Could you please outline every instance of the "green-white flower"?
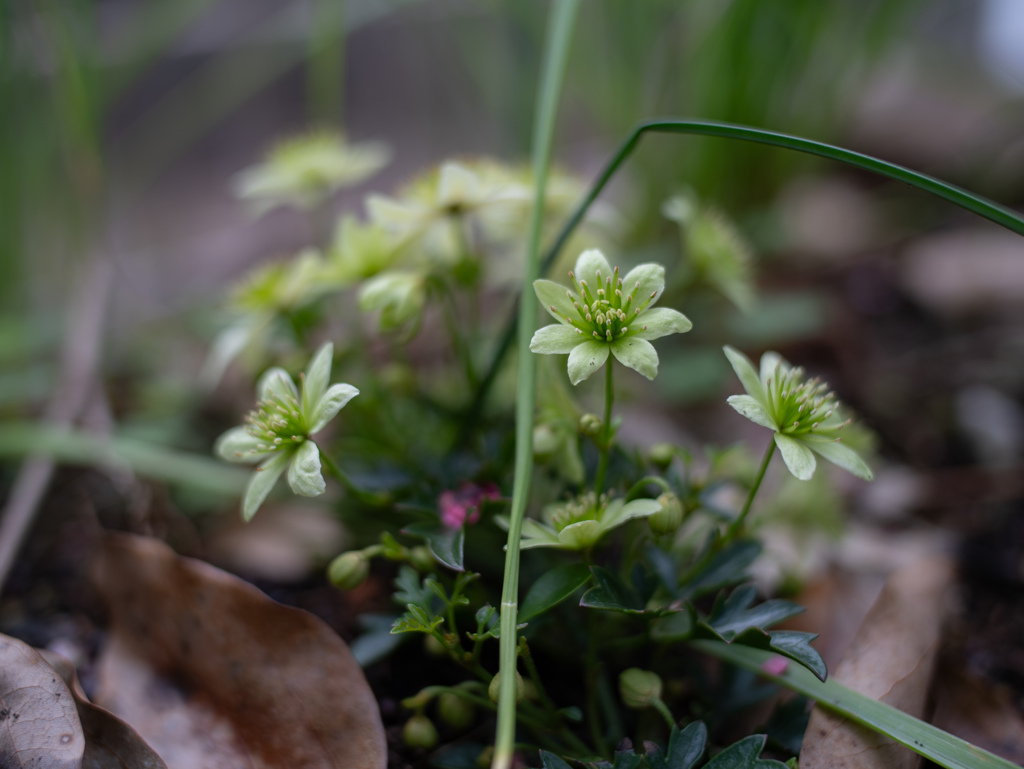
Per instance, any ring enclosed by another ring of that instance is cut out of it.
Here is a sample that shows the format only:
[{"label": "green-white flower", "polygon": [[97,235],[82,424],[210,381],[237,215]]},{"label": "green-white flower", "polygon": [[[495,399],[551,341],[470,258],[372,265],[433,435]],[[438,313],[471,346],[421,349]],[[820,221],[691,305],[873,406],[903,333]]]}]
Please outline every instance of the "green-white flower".
[{"label": "green-white flower", "polygon": [[545,309],[560,322],[538,329],[531,341],[531,351],[542,354],[569,354],[568,373],[574,385],[588,378],[604,364],[610,354],[625,365],[652,379],[656,376],[659,361],[657,353],[649,341],[674,333],[683,333],[692,329],[692,323],[681,313],[673,309],[653,307],[665,289],[664,267],[652,263],[639,265],[620,279],[618,267],[613,270],[602,253],[594,248],[580,254],[571,276],[575,291],[552,281],[543,279],[535,281],[534,288]]},{"label": "green-white flower", "polygon": [[309,364],[307,372],[300,376],[301,392],[287,372],[280,368],[272,368],[263,374],[258,384],[259,401],[256,408],[245,419],[246,425],[230,429],[218,439],[215,450],[224,460],[241,463],[259,463],[247,487],[243,504],[243,516],[247,521],[252,518],[286,468],[288,484],[295,493],[304,496],[316,496],[324,492],[325,484],[322,474],[319,448],[310,436],[322,430],[346,403],[358,394],[358,389],[348,384],[329,385],[334,345],[327,343],[318,350]]},{"label": "green-white flower", "polygon": [[840,416],[841,407],[835,396],[819,378],[805,380],[803,369],[793,367],[775,352],[766,352],[761,359],[759,372],[745,355],[726,345],[724,351],[746,391],[746,395],[735,395],[728,398],[728,403],[739,413],[758,424],[774,431],[774,439],[790,472],[798,479],[809,480],[816,469],[815,453],[860,478],[872,480],[872,472],[856,451],[841,443],[840,432],[850,421]]},{"label": "green-white flower", "polygon": [[521,548],[552,547],[576,550],[584,550],[590,548],[608,531],[632,519],[650,516],[661,510],[661,503],[652,499],[638,499],[627,503],[622,499],[611,499],[605,494],[598,497],[592,492],[587,492],[567,502],[549,506],[544,510],[545,523],[528,518],[523,521]]},{"label": "green-white flower", "polygon": [[257,213],[261,214],[280,205],[290,205],[303,209],[313,209],[338,189],[356,185],[377,172],[390,160],[391,153],[387,146],[378,142],[348,143],[340,133],[318,132],[284,141],[273,148],[263,163],[245,170],[238,175],[235,184],[236,194],[242,199],[251,201]]}]

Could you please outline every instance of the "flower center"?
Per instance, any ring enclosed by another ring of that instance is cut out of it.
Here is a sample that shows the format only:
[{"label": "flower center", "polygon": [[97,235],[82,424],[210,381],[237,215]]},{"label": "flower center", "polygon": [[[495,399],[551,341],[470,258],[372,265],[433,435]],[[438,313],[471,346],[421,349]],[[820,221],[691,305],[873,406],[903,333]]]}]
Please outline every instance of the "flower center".
[{"label": "flower center", "polygon": [[250,412],[244,419],[248,433],[260,442],[254,452],[270,451],[300,444],[306,440],[308,432],[296,397],[290,393],[276,393],[268,399],[257,403],[257,408]]},{"label": "flower center", "polygon": [[572,271],[569,274],[577,291],[567,290],[567,294],[579,317],[566,316],[566,322],[576,330],[578,334],[590,336],[598,340],[609,342],[637,333],[645,328],[635,325],[638,317],[656,296],[657,292],[652,293],[650,297],[637,299],[637,293],[640,287],[639,280],[631,287],[625,287],[619,275],[619,268],[615,267],[611,276],[603,276],[597,271],[597,284],[592,287],[584,280],[578,280]]},{"label": "flower center", "polygon": [[602,494],[599,499],[592,490],[580,495],[553,509],[549,515],[550,522],[558,532],[575,523],[586,520],[599,520],[601,515],[608,503],[608,494]]},{"label": "flower center", "polygon": [[803,435],[811,432],[818,428],[822,422],[830,417],[838,405],[838,401],[827,385],[818,378],[802,381],[804,373],[803,368],[794,368],[782,374],[781,364],[766,385],[769,403],[774,407],[776,421],[781,432],[790,435]]}]

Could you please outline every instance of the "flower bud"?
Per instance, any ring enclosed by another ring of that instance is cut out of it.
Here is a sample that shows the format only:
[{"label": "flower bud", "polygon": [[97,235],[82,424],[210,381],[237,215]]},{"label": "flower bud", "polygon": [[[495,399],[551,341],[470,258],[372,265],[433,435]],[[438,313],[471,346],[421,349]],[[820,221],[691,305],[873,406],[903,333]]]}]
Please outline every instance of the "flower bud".
[{"label": "flower bud", "polygon": [[533,452],[536,459],[541,460],[549,459],[557,450],[562,443],[562,439],[548,423],[536,424],[533,430]]},{"label": "flower bud", "polygon": [[416,570],[422,573],[428,573],[436,568],[437,562],[427,546],[420,545],[409,548],[408,555],[408,561]]},{"label": "flower bud", "polygon": [[661,510],[648,518],[649,525],[652,532],[658,535],[663,535],[675,532],[683,522],[684,516],[683,504],[676,494],[668,491],[658,497],[657,501],[661,506]]},{"label": "flower bud", "polygon": [[[488,689],[488,695],[492,702],[497,703],[499,698],[500,678],[500,672],[493,677]],[[523,701],[525,694],[525,689],[524,682],[520,674],[516,672],[516,700],[517,704]]]},{"label": "flower bud", "polygon": [[580,419],[579,427],[582,433],[591,437],[595,437],[599,436],[603,428],[603,422],[598,416],[592,413],[586,413]]},{"label": "flower bud", "polygon": [[427,749],[431,748],[437,744],[438,738],[437,729],[429,718],[422,714],[417,714],[408,720],[403,728],[402,734],[404,743],[409,747]]},{"label": "flower bud", "polygon": [[367,578],[369,571],[369,559],[360,551],[349,551],[335,558],[328,567],[328,577],[335,586],[343,590],[350,590],[360,585]]},{"label": "flower bud", "polygon": [[648,455],[649,461],[657,467],[664,471],[672,462],[676,453],[676,448],[670,443],[662,442],[653,445],[650,449]]},{"label": "flower bud", "polygon": [[424,650],[429,656],[436,657],[441,657],[447,655],[447,649],[441,641],[435,636],[430,634],[424,635]]},{"label": "flower bud", "polygon": [[473,704],[458,695],[451,692],[444,692],[438,699],[437,705],[439,718],[448,726],[459,731],[463,731],[472,725],[476,716],[476,710]]},{"label": "flower bud", "polygon": [[637,668],[630,668],[620,674],[619,679],[619,687],[621,699],[626,706],[633,709],[643,709],[652,705],[654,701],[660,700],[662,688],[662,682],[659,676],[655,673]]}]

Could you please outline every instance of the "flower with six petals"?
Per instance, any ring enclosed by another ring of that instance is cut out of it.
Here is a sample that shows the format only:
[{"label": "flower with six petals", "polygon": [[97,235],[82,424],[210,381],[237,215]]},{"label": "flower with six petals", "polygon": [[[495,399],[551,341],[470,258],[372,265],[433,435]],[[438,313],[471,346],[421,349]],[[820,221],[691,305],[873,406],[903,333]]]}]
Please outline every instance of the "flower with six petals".
[{"label": "flower with six petals", "polygon": [[320,431],[359,390],[348,384],[329,385],[334,345],[327,343],[320,348],[312,359],[305,374],[300,376],[301,391],[287,372],[280,368],[272,368],[263,374],[257,386],[259,398],[257,406],[245,419],[247,424],[227,431],[218,439],[215,449],[217,454],[228,461],[241,463],[259,463],[247,487],[243,504],[243,517],[250,521],[287,466],[287,481],[293,492],[303,496],[316,496],[324,492],[325,484],[322,474],[319,448],[310,436]]},{"label": "flower with six petals", "polygon": [[[523,520],[521,548],[552,547],[575,550],[585,550],[591,547],[608,531],[632,519],[654,515],[662,509],[661,503],[652,499],[638,499],[628,502],[620,498],[610,499],[606,493],[598,497],[592,492],[587,492],[569,501],[549,506],[544,510],[545,523],[529,518]],[[497,518],[498,522],[507,528],[507,519]]]},{"label": "flower with six petals", "polygon": [[683,333],[692,329],[692,323],[681,313],[673,309],[653,307],[665,288],[664,267],[652,263],[639,265],[620,279],[618,267],[613,270],[600,250],[590,249],[580,255],[571,276],[575,291],[552,281],[543,279],[535,281],[534,288],[545,309],[560,322],[538,329],[531,341],[530,351],[542,354],[569,354],[568,373],[574,385],[588,378],[606,362],[610,353],[624,365],[652,379],[656,376],[659,358],[650,341],[674,333]]},{"label": "flower with six petals", "polygon": [[724,351],[747,393],[729,397],[728,402],[735,410],[752,421],[774,431],[774,440],[790,472],[800,480],[809,480],[815,471],[817,454],[862,479],[871,480],[873,476],[870,469],[856,451],[840,442],[840,431],[851,422],[840,417],[840,405],[828,386],[817,378],[806,380],[802,369],[793,367],[775,352],[766,352],[761,359],[759,372],[746,356],[727,345]]}]

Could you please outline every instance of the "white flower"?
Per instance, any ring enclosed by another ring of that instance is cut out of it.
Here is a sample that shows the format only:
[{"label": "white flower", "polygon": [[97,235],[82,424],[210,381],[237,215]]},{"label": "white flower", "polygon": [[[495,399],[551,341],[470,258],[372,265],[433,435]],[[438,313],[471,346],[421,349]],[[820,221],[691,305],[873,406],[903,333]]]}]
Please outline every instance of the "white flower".
[{"label": "white flower", "polygon": [[243,516],[247,521],[252,518],[286,468],[288,484],[295,493],[304,496],[317,496],[325,491],[325,483],[322,476],[319,448],[310,436],[320,431],[359,390],[347,384],[329,385],[334,345],[327,343],[317,351],[302,378],[301,393],[287,372],[280,368],[271,368],[262,376],[258,385],[259,406],[246,417],[247,424],[227,431],[218,439],[215,450],[218,455],[231,462],[260,463],[248,484],[243,503]]}]

